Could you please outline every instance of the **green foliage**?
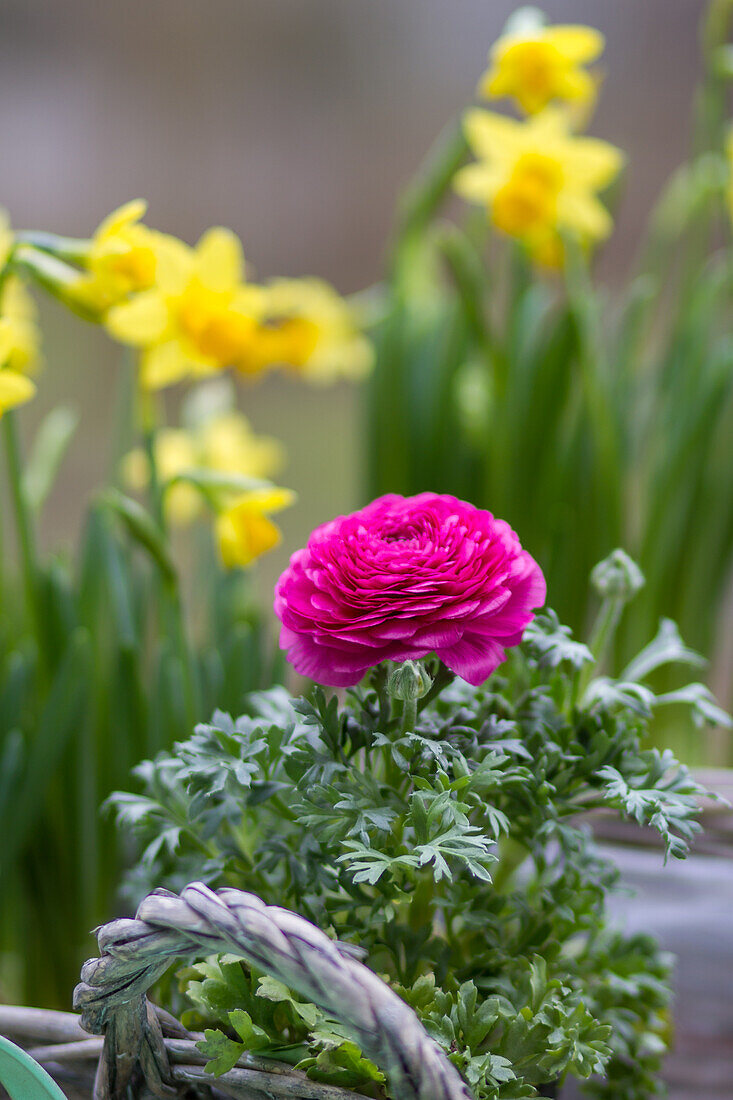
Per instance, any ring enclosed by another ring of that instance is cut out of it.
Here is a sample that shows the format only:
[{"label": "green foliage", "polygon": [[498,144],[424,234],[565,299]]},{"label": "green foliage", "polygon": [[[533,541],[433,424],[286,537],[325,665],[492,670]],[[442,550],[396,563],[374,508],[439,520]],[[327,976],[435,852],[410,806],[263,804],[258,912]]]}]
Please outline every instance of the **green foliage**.
[{"label": "green foliage", "polygon": [[233,1067],[244,1052],[291,1063],[297,1068],[307,1071],[311,1077],[350,1088],[384,1083],[383,1074],[361,1052],[345,1033],[341,1024],[313,1005],[299,1000],[280,981],[246,967],[234,956],[223,956],[192,967],[182,975],[188,996],[194,1007],[183,1018],[192,1027],[211,1020],[225,1025],[226,1031],[206,1027],[204,1040],[199,1043],[199,1049],[211,1059],[206,1069],[218,1075]]},{"label": "green foliage", "polygon": [[[247,691],[274,682],[278,666],[267,660],[267,634],[242,574],[225,576],[214,562],[211,548],[202,549],[197,571],[212,579],[188,599],[184,623],[179,578],[163,533],[143,506],[116,493],[94,503],[88,514],[76,554],[42,557],[35,549],[35,529],[74,425],[74,417],[57,409],[41,427],[22,481],[19,477],[19,447],[10,415],[0,425],[15,492],[14,518],[21,538],[20,572],[27,584],[21,589],[13,561],[6,559],[0,572],[0,828],[4,840],[0,854],[0,999],[65,1008],[88,948],[88,930],[109,916],[126,860],[110,822],[100,822],[99,805],[107,795],[124,782],[135,762],[164,748],[218,702],[235,709]],[[175,827],[169,825],[158,842],[172,850],[176,843]],[[205,644],[192,637],[191,621],[199,623]]]},{"label": "green foliage", "polygon": [[[618,878],[614,867],[594,846],[586,822],[592,811],[618,812],[658,832],[670,857],[683,858],[697,829],[696,798],[702,790],[673,756],[642,745],[652,714],[661,701],[645,678],[666,661],[695,661],[666,625],[619,681],[599,675],[593,654],[549,613],[537,617],[524,642],[482,688],[451,681],[434,659],[425,666],[435,685],[418,703],[418,719],[406,729],[402,703],[389,694],[390,668],[382,666],[341,701],[316,687],[308,698],[292,699],[282,687],[250,695],[238,720],[219,711],[187,741],[137,770],[142,792],[113,796],[119,822],[139,835],[143,853],[127,888],[140,895],[155,883],[178,888],[193,877],[243,888],[307,916],[393,984],[465,1075],[479,1100],[511,1100],[534,1096],[569,1075],[585,1080],[591,1095],[641,1100],[659,1091],[656,1076],[668,1033],[669,962],[649,937],[623,935],[607,925],[606,898]],[[203,1048],[219,1071],[246,1050],[293,1061],[318,1078],[381,1097],[381,1080],[338,1025],[273,981],[228,957],[210,961],[183,976],[196,1023],[210,1028]]]}]

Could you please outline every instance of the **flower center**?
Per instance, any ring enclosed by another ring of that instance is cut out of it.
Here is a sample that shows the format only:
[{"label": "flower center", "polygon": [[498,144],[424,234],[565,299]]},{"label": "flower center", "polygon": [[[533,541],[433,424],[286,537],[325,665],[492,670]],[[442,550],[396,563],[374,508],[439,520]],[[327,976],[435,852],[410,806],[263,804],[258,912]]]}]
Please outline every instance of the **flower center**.
[{"label": "flower center", "polygon": [[156,259],[153,250],[147,247],[131,247],[124,252],[111,256],[108,262],[111,273],[125,280],[132,289],[142,290],[151,287],[155,281],[156,269]]},{"label": "flower center", "polygon": [[560,162],[554,158],[539,153],[529,152],[519,156],[508,182],[497,191],[494,199],[492,213],[494,223],[505,232],[513,236],[522,236],[554,223],[558,196],[563,180],[563,171]]},{"label": "flower center", "polygon": [[388,544],[400,544],[417,543],[424,541],[427,533],[423,523],[418,519],[411,522],[406,522],[402,519],[395,519],[393,527],[387,526],[379,533],[379,537],[382,542]]},{"label": "flower center", "polygon": [[240,360],[246,353],[255,327],[253,319],[232,306],[232,295],[228,292],[213,291],[195,283],[189,286],[182,296],[178,308],[178,319],[181,329],[194,345],[198,352],[224,366],[230,365]]},{"label": "flower center", "polygon": [[538,104],[545,103],[555,95],[559,72],[565,62],[557,49],[545,42],[537,41],[526,41],[515,45],[507,51],[506,63],[512,70],[516,87]]}]

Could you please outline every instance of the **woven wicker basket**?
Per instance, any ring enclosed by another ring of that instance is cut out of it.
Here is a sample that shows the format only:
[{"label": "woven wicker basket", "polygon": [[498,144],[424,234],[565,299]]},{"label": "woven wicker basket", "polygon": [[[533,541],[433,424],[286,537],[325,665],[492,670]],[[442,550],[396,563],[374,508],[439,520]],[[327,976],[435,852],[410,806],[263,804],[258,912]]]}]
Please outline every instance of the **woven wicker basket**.
[{"label": "woven wicker basket", "polygon": [[[404,1100],[470,1100],[470,1092],[447,1057],[428,1036],[414,1013],[384,982],[312,924],[287,910],[267,906],[254,895],[231,889],[215,892],[196,882],[177,895],[158,890],[142,901],[135,920],[116,920],[98,930],[100,956],[85,963],[73,1002],[82,1015],[0,1007],[0,1032],[15,1037],[50,1070],[65,1090],[68,1100],[146,1100],[153,1097],[233,1097],[239,1100],[353,1100],[354,1094],[344,1089],[319,1083],[285,1065],[247,1055],[230,1071],[217,1079],[204,1073],[206,1059],[196,1048],[196,1039],[167,1013],[149,1004],[145,993],[175,960],[193,961],[217,952],[233,953],[275,977],[343,1022],[363,1050],[386,1074],[392,1095]],[[28,1046],[28,1039],[45,1038],[45,1046]]]}]

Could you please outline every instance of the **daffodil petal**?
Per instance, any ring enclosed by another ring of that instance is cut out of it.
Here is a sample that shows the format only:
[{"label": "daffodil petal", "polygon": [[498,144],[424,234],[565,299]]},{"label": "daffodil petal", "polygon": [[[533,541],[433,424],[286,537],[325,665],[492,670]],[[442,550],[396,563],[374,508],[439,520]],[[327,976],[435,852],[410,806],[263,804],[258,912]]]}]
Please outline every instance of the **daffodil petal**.
[{"label": "daffodil petal", "polygon": [[566,192],[558,199],[558,219],[561,224],[577,233],[582,237],[586,237],[592,240],[604,239],[610,234],[613,224],[611,217],[608,211],[599,200],[590,194]]},{"label": "daffodil petal", "polygon": [[147,201],[140,199],[134,199],[124,204],[112,212],[101,222],[94,234],[96,241],[116,234],[122,229],[142,219],[147,211]]},{"label": "daffodil petal", "polygon": [[14,345],[14,332],[12,323],[7,318],[0,318],[0,366],[3,365],[11,353]]},{"label": "daffodil petal", "polygon": [[200,494],[191,484],[177,483],[166,490],[164,501],[165,513],[169,520],[178,527],[190,524],[202,511],[203,504]]},{"label": "daffodil petal", "polygon": [[195,250],[196,273],[203,284],[212,289],[222,291],[234,289],[242,279],[244,270],[244,258],[241,244],[237,236],[230,230],[220,227],[214,227],[206,232],[199,241]]},{"label": "daffodil petal", "polygon": [[140,347],[155,343],[162,337],[168,323],[168,313],[165,302],[158,289],[139,293],[128,301],[111,308],[106,315],[106,326],[111,335],[121,342]]},{"label": "daffodil petal", "polygon": [[585,102],[591,101],[595,98],[597,85],[595,80],[588,72],[578,69],[566,71],[561,80],[559,87],[563,99],[570,103]]},{"label": "daffodil petal", "polygon": [[577,64],[583,64],[591,62],[597,59],[603,51],[606,43],[603,34],[594,28],[582,25],[553,25],[546,28],[543,33],[544,40],[552,45],[570,62]]},{"label": "daffodil petal", "polygon": [[36,393],[36,385],[26,376],[10,370],[0,370],[0,415],[6,411],[29,401]]},{"label": "daffodil petal", "polygon": [[168,480],[188,469],[194,468],[197,464],[197,454],[195,442],[191,434],[184,429],[174,428],[168,428],[156,433],[155,446],[156,458],[159,474],[163,480]]},{"label": "daffodil petal", "polygon": [[282,539],[280,528],[268,517],[256,512],[246,516],[221,516],[217,523],[217,535],[222,562],[230,569],[249,565],[268,550],[273,550]]},{"label": "daffodil petal", "polygon": [[178,295],[183,291],[193,272],[195,261],[193,249],[177,238],[166,234],[155,233],[153,245],[156,258],[156,283],[161,292],[166,295]]},{"label": "daffodil petal", "polygon": [[500,97],[511,94],[513,90],[513,84],[507,73],[501,68],[494,68],[486,71],[482,76],[477,86],[476,92],[478,97],[487,99]]},{"label": "daffodil petal", "polygon": [[246,567],[264,553],[278,545],[282,537],[279,529],[276,524],[261,512],[245,503],[236,505],[219,516],[216,522],[216,536],[222,561],[226,568]]},{"label": "daffodil petal", "polygon": [[454,179],[454,188],[464,199],[481,204],[487,204],[492,200],[501,183],[502,175],[494,166],[481,162],[463,167],[456,175]]},{"label": "daffodil petal", "polygon": [[493,112],[475,108],[465,113],[464,120],[464,130],[470,145],[477,156],[507,161],[513,159],[525,144],[525,135],[521,123]]},{"label": "daffodil petal", "polygon": [[618,148],[600,139],[582,137],[569,142],[563,153],[563,161],[568,178],[572,179],[573,183],[598,190],[608,186],[617,176],[624,164],[624,156]]},{"label": "daffodil petal", "polygon": [[168,341],[145,350],[141,358],[140,369],[140,381],[145,390],[156,390],[175,383],[187,376],[189,372],[189,366],[188,361],[177,341]]}]

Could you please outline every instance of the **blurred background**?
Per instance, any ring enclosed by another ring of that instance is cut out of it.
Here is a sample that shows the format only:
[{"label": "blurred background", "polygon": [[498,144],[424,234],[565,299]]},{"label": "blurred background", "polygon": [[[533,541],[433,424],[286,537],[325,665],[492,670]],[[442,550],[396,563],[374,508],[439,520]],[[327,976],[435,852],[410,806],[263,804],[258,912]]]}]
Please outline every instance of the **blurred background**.
[{"label": "blurred background", "polygon": [[[256,277],[315,274],[330,280],[345,294],[379,280],[397,194],[413,173],[438,132],[464,109],[485,66],[487,50],[516,4],[511,0],[184,0],[129,0],[124,4],[101,4],[94,0],[3,0],[0,4],[0,133],[5,152],[0,167],[0,199],[15,225],[85,236],[117,205],[137,195],[149,199],[149,224],[193,242],[210,224],[230,225],[241,237]],[[626,150],[629,162],[616,230],[601,259],[601,275],[610,281],[625,273],[655,194],[686,151],[699,60],[696,34],[703,0],[544,0],[549,22],[585,22],[600,28],[606,37],[606,84],[591,131]],[[287,440],[289,463],[280,480],[299,491],[299,505],[283,515],[284,545],[261,564],[263,592],[314,524],[360,502],[359,435],[362,427],[358,390],[345,385],[318,391],[277,376],[241,389],[241,405],[258,429]],[[123,355],[104,334],[43,302],[47,368],[39,397],[23,416],[28,431],[58,402],[74,402],[83,419],[45,519],[45,538],[73,540],[89,493],[105,476],[116,373]]]}]

